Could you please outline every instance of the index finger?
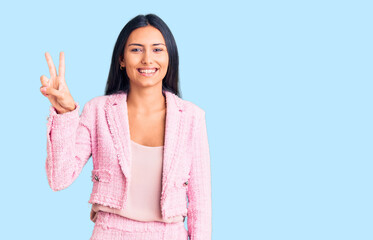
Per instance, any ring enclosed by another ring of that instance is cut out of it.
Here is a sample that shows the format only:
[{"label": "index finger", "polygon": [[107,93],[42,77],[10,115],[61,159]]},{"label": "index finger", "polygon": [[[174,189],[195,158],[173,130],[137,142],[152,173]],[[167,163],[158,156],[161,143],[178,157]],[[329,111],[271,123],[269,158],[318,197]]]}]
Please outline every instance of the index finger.
[{"label": "index finger", "polygon": [[49,77],[53,78],[51,77],[56,77],[57,73],[56,74],[56,69],[53,62],[51,57],[49,53],[47,52],[46,51],[45,55],[49,69],[50,74],[51,76]]},{"label": "index finger", "polygon": [[64,78],[65,74],[65,63],[64,52],[60,52],[60,56],[59,71],[59,76],[60,76]]}]

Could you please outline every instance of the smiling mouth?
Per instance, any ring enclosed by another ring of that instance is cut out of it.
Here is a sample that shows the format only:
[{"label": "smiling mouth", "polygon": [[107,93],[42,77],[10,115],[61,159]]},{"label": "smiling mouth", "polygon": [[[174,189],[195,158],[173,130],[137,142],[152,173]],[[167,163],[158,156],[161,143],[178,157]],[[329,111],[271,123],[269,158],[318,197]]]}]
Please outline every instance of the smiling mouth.
[{"label": "smiling mouth", "polygon": [[138,68],[137,70],[140,72],[144,72],[148,73],[157,71],[159,69],[155,68]]},{"label": "smiling mouth", "polygon": [[158,68],[138,68],[137,70],[141,75],[146,76],[151,76],[155,74],[158,70]]}]

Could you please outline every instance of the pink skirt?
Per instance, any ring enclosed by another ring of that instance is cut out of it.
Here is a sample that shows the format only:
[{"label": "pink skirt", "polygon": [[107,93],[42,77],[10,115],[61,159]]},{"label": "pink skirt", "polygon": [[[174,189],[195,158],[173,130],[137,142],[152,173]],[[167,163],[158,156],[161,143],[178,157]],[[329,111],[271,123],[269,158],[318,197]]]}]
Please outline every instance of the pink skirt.
[{"label": "pink skirt", "polygon": [[143,222],[134,220],[112,213],[98,211],[92,235],[90,240],[156,240],[188,240],[188,233],[184,226],[184,222],[167,223],[154,221],[150,222]]}]

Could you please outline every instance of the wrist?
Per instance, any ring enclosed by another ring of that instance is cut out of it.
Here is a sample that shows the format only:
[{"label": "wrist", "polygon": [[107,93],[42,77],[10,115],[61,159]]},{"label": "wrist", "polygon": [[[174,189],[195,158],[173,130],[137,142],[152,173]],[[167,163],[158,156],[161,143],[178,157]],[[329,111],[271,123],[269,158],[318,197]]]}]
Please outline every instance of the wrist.
[{"label": "wrist", "polygon": [[59,111],[56,109],[57,114],[62,114],[73,111],[77,108],[76,107],[75,102],[74,105],[63,109],[60,111]]}]

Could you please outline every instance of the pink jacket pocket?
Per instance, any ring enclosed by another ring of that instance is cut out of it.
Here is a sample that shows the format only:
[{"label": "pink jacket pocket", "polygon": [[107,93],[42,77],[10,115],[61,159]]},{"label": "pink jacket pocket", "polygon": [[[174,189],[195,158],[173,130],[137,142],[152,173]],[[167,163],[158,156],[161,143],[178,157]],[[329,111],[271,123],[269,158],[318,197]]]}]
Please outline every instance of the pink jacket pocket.
[{"label": "pink jacket pocket", "polygon": [[105,169],[95,169],[97,170],[93,170],[92,173],[91,178],[93,182],[104,182],[109,183],[111,180],[111,175],[112,175],[110,171]]},{"label": "pink jacket pocket", "polygon": [[186,190],[188,186],[188,181],[190,177],[189,175],[185,176],[180,177],[180,175],[174,182],[174,187],[181,189],[185,189]]}]

